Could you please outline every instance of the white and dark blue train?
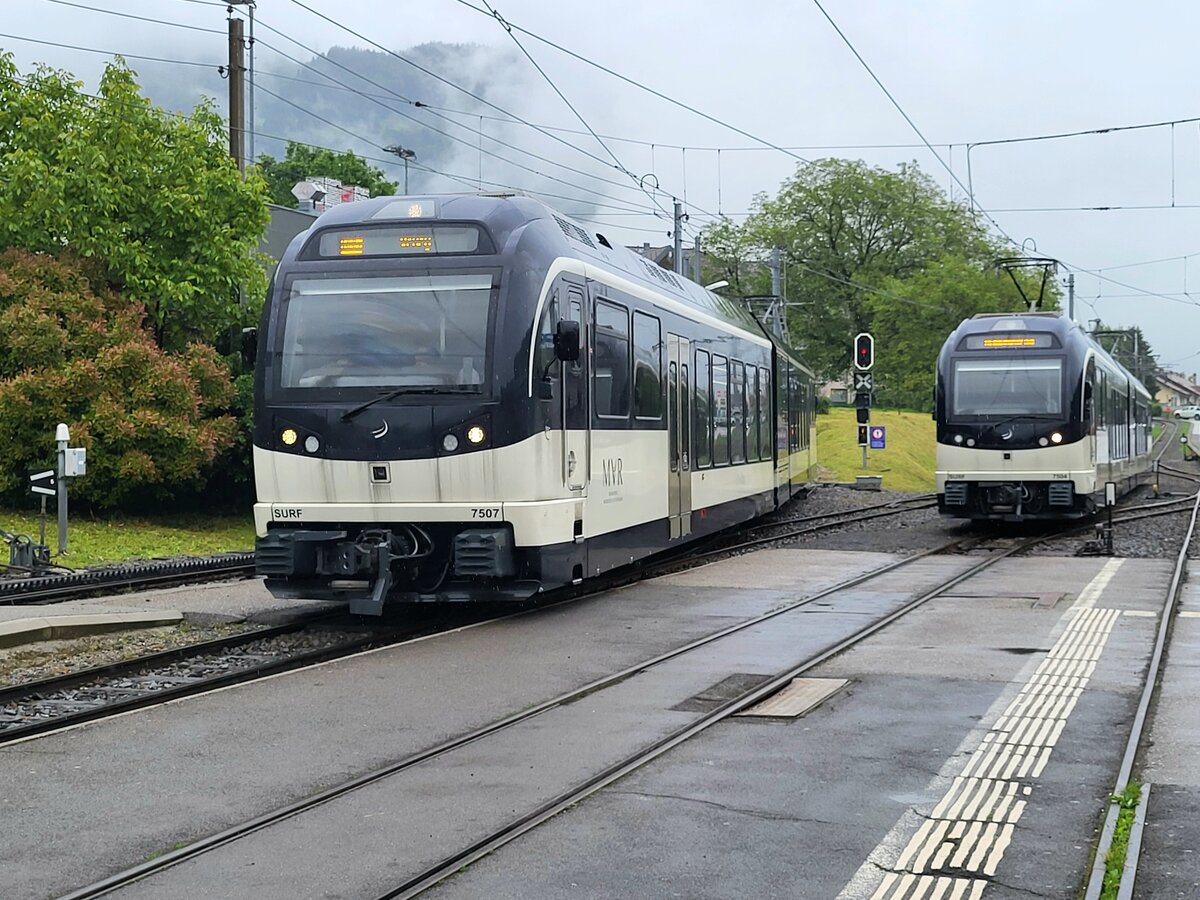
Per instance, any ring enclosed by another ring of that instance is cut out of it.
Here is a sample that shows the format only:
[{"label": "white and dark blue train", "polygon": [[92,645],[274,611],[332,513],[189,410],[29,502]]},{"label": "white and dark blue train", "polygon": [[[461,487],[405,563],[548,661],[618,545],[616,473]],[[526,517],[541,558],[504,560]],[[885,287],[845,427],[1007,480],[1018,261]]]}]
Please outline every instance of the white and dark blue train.
[{"label": "white and dark blue train", "polygon": [[1115,483],[1119,494],[1134,486],[1151,466],[1151,398],[1146,388],[1077,324],[1054,313],[984,314],[965,321],[948,337],[939,356],[934,416],[937,423],[936,487],[940,511],[947,516],[1011,521],[1082,517],[1102,504],[1107,482]]},{"label": "white and dark blue train", "polygon": [[454,195],[374,199],[335,207],[293,241],[275,274],[259,331],[253,456],[256,482],[256,568],[276,595],[349,600],[353,612],[379,613],[387,597],[408,601],[526,598],[539,591],[585,579],[772,510],[808,481],[815,463],[814,387],[811,372],[746,310],[522,196]]}]

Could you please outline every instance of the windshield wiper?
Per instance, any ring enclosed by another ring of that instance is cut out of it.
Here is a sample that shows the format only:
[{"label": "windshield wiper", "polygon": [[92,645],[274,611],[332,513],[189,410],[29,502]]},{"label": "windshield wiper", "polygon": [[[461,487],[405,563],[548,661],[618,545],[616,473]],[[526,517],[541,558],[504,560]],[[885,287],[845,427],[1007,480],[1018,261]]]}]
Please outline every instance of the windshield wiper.
[{"label": "windshield wiper", "polygon": [[377,404],[405,395],[454,393],[459,394],[478,394],[482,392],[476,387],[457,385],[441,386],[403,387],[395,389],[363,403],[341,415],[341,421],[347,422],[365,410]]}]

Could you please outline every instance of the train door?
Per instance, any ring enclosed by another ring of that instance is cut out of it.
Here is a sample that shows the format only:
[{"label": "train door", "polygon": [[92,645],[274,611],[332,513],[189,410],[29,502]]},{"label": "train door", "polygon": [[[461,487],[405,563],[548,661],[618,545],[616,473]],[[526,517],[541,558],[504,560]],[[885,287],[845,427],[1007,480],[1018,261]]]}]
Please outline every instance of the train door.
[{"label": "train door", "polygon": [[580,355],[577,361],[563,364],[563,413],[562,417],[564,432],[562,468],[564,484],[570,491],[585,491],[590,469],[590,415],[588,370],[590,365],[589,338],[583,288],[567,284],[567,306],[563,313],[580,324]]},{"label": "train door", "polygon": [[667,414],[669,459],[668,488],[670,528],[670,538],[674,539],[691,534],[691,474],[692,464],[690,448],[691,396],[690,341],[677,335],[667,334]]}]

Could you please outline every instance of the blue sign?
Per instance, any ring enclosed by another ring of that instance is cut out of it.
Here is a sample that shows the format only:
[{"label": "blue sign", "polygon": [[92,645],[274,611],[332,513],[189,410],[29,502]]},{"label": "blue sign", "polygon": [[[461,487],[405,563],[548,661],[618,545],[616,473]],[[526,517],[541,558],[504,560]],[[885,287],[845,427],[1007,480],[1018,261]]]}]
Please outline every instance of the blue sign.
[{"label": "blue sign", "polygon": [[884,426],[870,426],[869,431],[869,445],[871,449],[885,449],[886,443],[886,430]]}]

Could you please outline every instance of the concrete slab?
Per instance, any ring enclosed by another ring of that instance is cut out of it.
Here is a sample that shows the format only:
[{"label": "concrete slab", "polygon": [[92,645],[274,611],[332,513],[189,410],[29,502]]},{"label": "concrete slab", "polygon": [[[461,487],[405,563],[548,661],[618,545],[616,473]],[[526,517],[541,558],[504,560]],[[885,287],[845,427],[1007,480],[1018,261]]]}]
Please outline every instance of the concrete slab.
[{"label": "concrete slab", "polygon": [[[0,847],[6,898],[57,895],[174,846],[232,825],[496,719],[821,588],[891,559],[878,553],[815,557],[793,550],[788,567],[791,580],[775,589],[746,587],[701,591],[670,579],[630,587],[597,598],[449,633],[65,732],[0,750],[0,811],[7,837]],[[780,633],[776,639],[725,647],[718,672],[761,670],[765,654],[797,650],[797,635]],[[333,830],[308,850],[311,858],[325,860],[342,876],[378,877],[378,871],[364,869],[365,856]],[[718,679],[702,666],[679,674],[697,692]],[[458,795],[465,825],[479,804],[468,795]],[[614,747],[596,718],[589,733],[602,747]],[[811,620],[834,620],[835,610],[825,606],[811,611]],[[560,767],[556,745],[544,746],[545,765]],[[634,734],[657,728],[651,715]],[[966,560],[947,559],[944,564],[961,568]]]},{"label": "concrete slab", "polygon": [[1191,613],[1176,620],[1170,639],[1160,689],[1150,726],[1141,779],[1153,784],[1146,817],[1142,849],[1134,895],[1139,900],[1200,897],[1200,709],[1195,701],[1200,692],[1200,619],[1193,614],[1200,612],[1200,585],[1186,584],[1181,600],[1181,613]]},{"label": "concrete slab", "polygon": [[[706,733],[461,873],[430,894],[435,898],[625,896],[832,898],[879,898],[885,872],[930,819],[995,724],[1046,660],[1079,614],[1006,597],[986,597],[985,583],[1000,591],[1086,593],[1105,560],[1013,560],[968,583],[972,597],[942,597],[811,673],[817,677],[849,677],[851,685],[804,718],[790,724],[739,719]],[[1165,563],[1123,564],[1093,602],[1093,616],[1112,624],[1088,687],[1079,697],[1040,776],[1013,780],[1023,806],[1014,829],[994,832],[1003,841],[996,871],[978,878],[989,897],[1074,897],[1123,747],[1122,728],[1133,711],[1156,620],[1105,612],[1107,606],[1149,607],[1168,574]],[[943,897],[963,873],[946,873]]]},{"label": "concrete slab", "polygon": [[52,615],[4,620],[0,622],[0,648],[7,648],[44,640],[62,639],[137,628],[179,624],[185,618],[181,612],[171,610],[152,611],[76,613],[65,615]]},{"label": "concrete slab", "polygon": [[0,604],[0,623],[40,616],[71,617],[113,614],[148,615],[164,612],[180,612],[186,621],[202,624],[229,622],[250,622],[258,624],[278,624],[296,616],[337,609],[340,604],[318,601],[295,601],[279,600],[270,595],[263,586],[262,580],[257,578],[223,581],[123,593],[41,605]]}]

